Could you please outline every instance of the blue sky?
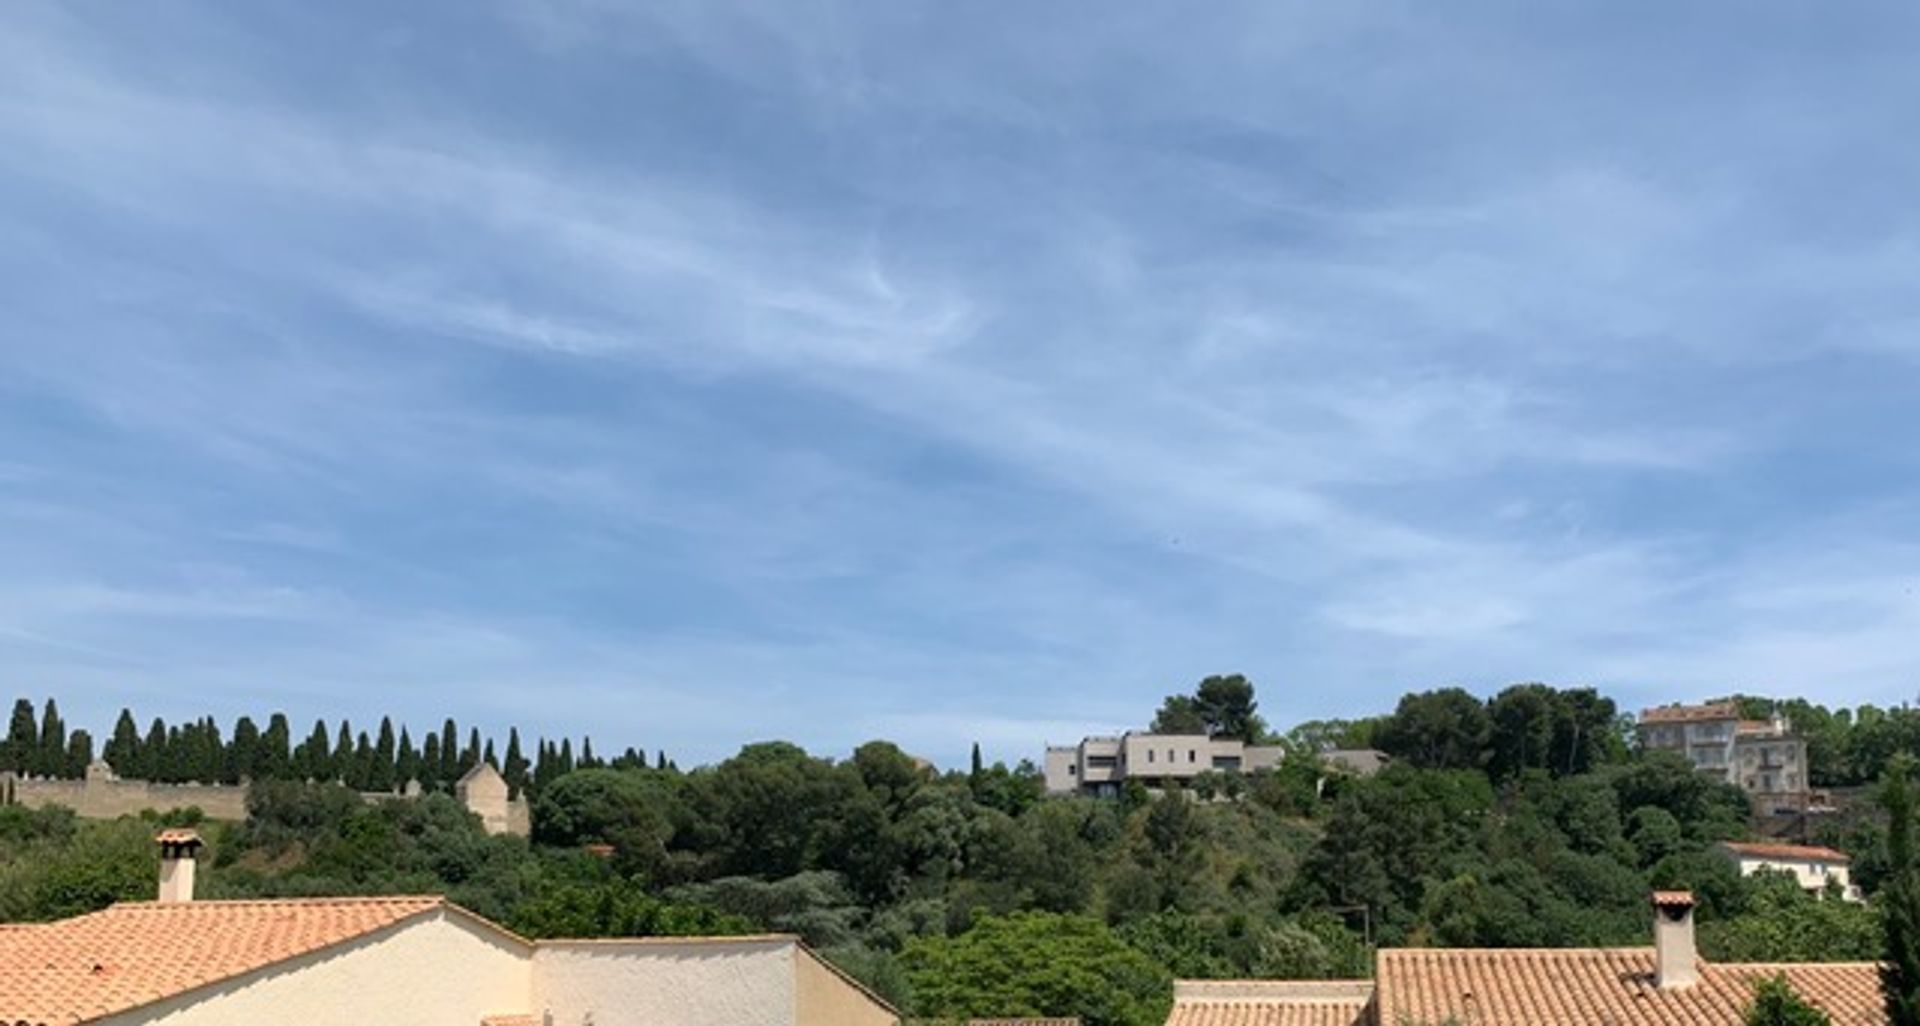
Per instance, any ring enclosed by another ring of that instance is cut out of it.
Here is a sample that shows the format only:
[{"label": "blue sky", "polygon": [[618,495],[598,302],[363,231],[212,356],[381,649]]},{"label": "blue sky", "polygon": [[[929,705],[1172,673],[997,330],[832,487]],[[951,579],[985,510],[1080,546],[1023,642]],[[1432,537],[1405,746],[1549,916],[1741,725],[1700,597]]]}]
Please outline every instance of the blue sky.
[{"label": "blue sky", "polygon": [[1920,10],[1909,4],[969,4],[548,3],[8,3],[0,23],[0,658],[11,693],[59,695],[71,719],[102,728],[121,705],[168,716],[262,712],[509,725],[712,760],[755,738],[788,737],[826,754],[881,735],[951,765],[974,740],[1009,760],[1098,728],[1141,724],[1161,696],[1214,671],[1250,674],[1274,722],[1382,711],[1409,688],[1594,683],[1628,705],[1743,689],[1849,703],[1913,698],[1920,666],[1920,132]]}]

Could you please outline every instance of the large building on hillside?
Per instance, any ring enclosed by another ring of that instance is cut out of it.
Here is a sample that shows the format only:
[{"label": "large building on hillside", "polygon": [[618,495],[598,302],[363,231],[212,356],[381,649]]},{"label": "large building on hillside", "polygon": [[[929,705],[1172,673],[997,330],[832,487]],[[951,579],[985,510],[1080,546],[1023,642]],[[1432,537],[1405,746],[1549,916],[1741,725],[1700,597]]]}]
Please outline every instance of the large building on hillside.
[{"label": "large building on hillside", "polygon": [[194,859],[200,840],[189,830],[161,834],[160,901],[116,904],[102,911],[50,923],[0,924],[0,1021],[11,1026],[253,1026],[264,1023],[339,1026],[893,1026],[899,1019],[889,1006],[830,966],[792,936],[529,940],[439,897],[372,897],[247,901],[192,901]]},{"label": "large building on hillside", "polygon": [[1642,749],[1675,751],[1686,757],[1695,767],[1750,793],[1762,814],[1780,810],[1806,810],[1811,794],[1805,740],[1792,733],[1790,724],[1781,716],[1762,721],[1742,719],[1734,702],[1714,702],[1697,705],[1671,705],[1642,710],[1635,730]]},{"label": "large building on hillside", "polygon": [[1755,983],[1779,974],[1801,998],[1827,1014],[1836,1026],[1883,1026],[1885,1022],[1876,963],[1712,963],[1699,958],[1695,944],[1692,896],[1685,892],[1655,892],[1653,947],[1598,949],[1381,949],[1372,981],[1197,981],[1177,983],[1168,1026],[1393,1026],[1453,1023],[1495,1026],[1743,1026]]},{"label": "large building on hillside", "polygon": [[1046,752],[1044,772],[1047,792],[1054,795],[1077,794],[1111,797],[1129,781],[1138,781],[1154,789],[1176,782],[1184,783],[1206,772],[1244,773],[1277,766],[1285,753],[1281,746],[1248,745],[1239,740],[1195,735],[1130,732],[1115,736],[1091,736],[1072,746],[1049,746]]}]

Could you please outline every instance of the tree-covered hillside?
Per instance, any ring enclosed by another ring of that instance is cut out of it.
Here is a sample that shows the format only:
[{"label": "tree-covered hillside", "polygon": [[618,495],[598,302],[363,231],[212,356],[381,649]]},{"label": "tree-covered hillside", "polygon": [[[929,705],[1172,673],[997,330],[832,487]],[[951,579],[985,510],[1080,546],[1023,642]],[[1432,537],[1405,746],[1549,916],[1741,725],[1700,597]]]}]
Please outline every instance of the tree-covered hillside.
[{"label": "tree-covered hillside", "polygon": [[[1746,799],[1671,757],[1634,754],[1613,703],[1589,690],[1522,685],[1483,701],[1456,689],[1407,696],[1392,714],[1358,722],[1305,724],[1287,735],[1296,746],[1278,769],[1247,778],[1208,776],[1188,792],[1154,796],[1135,786],[1116,799],[1044,798],[1032,767],[993,765],[936,775],[884,741],[831,761],[785,743],[751,745],[720,764],[686,771],[637,757],[519,779],[533,799],[533,838],[490,837],[448,796],[368,804],[350,787],[257,775],[246,824],[202,824],[210,840],[202,893],[211,896],[437,891],[533,936],[793,931],[906,1008],[924,1015],[1082,1014],[1094,1025],[1158,1023],[1172,977],[1338,977],[1370,972],[1368,943],[1509,946],[1646,944],[1650,887],[1688,887],[1701,894],[1701,942],[1708,957],[1766,960],[1875,958],[1878,926],[1866,907],[1815,900],[1783,880],[1741,880],[1708,846],[1747,834]],[[151,822],[80,822],[57,810],[0,809],[0,920],[49,918],[153,892]],[[1241,737],[1265,733],[1250,699],[1220,685],[1162,711]],[[1368,780],[1327,769],[1312,752],[1333,744],[1377,744],[1397,759]],[[1878,831],[1864,819],[1826,840],[1859,849],[1862,882],[1873,888]]]}]

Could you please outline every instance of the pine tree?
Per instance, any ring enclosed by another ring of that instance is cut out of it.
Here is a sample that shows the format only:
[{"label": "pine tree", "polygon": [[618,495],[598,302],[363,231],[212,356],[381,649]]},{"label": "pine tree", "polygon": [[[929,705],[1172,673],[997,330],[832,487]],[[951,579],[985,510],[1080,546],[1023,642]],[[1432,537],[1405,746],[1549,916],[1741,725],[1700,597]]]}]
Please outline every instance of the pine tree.
[{"label": "pine tree", "polygon": [[4,746],[0,746],[0,770],[10,770],[21,773],[31,772],[38,744],[38,732],[35,722],[32,701],[21,697],[15,703]]},{"label": "pine tree", "polygon": [[1881,912],[1886,950],[1880,970],[1880,983],[1889,1026],[1920,1026],[1920,864],[1916,864],[1914,829],[1914,803],[1911,774],[1914,763],[1912,757],[1902,753],[1891,762],[1883,779],[1881,802],[1889,818],[1887,841],[1888,864],[1881,888]]},{"label": "pine tree", "polygon": [[268,725],[261,735],[257,751],[256,766],[259,776],[264,779],[284,780],[293,776],[291,752],[291,729],[287,716],[279,711],[270,715]]},{"label": "pine tree", "polygon": [[516,797],[524,791],[528,782],[528,763],[523,754],[517,727],[511,727],[502,771],[509,788],[509,797]]},{"label": "pine tree", "polygon": [[233,736],[228,746],[227,766],[224,775],[225,782],[234,784],[261,778],[260,767],[261,733],[251,717],[243,715],[236,720]]},{"label": "pine tree", "polygon": [[141,740],[136,722],[130,709],[122,708],[109,741],[102,753],[102,757],[117,774],[131,777],[139,764]]},{"label": "pine tree", "polygon": [[77,779],[84,777],[87,769],[94,759],[94,745],[90,732],[83,728],[73,730],[69,736],[66,757],[66,776]]}]

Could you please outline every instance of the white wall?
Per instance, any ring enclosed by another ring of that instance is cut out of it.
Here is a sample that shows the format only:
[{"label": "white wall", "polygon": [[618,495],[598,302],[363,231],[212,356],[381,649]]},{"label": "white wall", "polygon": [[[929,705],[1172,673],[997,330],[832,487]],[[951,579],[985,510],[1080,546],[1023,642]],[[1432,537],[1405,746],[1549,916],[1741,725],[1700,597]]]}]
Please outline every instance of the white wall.
[{"label": "white wall", "polygon": [[543,942],[534,955],[532,1012],[551,1012],[551,1026],[795,1026],[796,992],[795,965],[797,943],[787,937],[774,939],[565,941]]},{"label": "white wall", "polygon": [[244,977],[103,1020],[106,1026],[258,1026],[269,1023],[311,1026],[477,1026],[482,1016],[528,1011],[531,986],[531,956],[526,946],[453,913],[438,911],[347,944],[277,964]]}]

